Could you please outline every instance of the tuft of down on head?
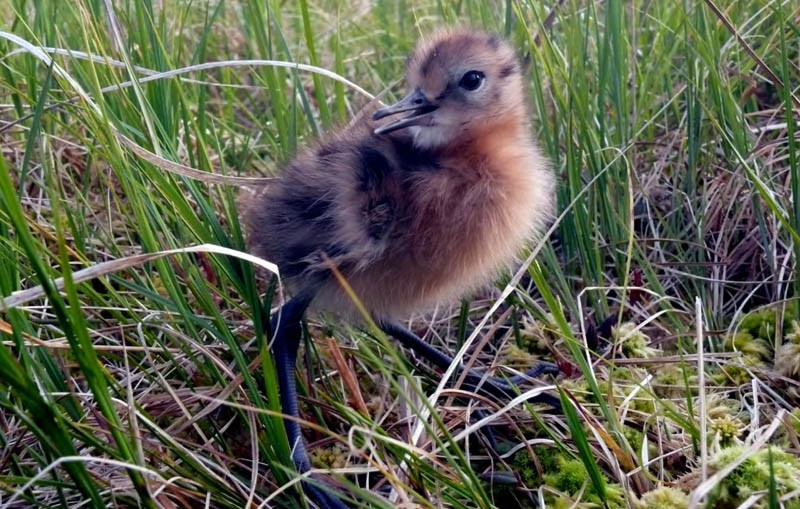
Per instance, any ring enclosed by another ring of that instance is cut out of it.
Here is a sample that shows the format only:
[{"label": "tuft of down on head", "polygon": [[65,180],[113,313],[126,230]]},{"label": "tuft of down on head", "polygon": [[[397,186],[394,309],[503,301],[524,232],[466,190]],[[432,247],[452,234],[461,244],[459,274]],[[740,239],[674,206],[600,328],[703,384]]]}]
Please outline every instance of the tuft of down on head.
[{"label": "tuft of down on head", "polygon": [[524,127],[527,121],[525,117],[526,104],[520,63],[512,47],[503,38],[480,31],[461,28],[440,31],[421,42],[408,59],[406,73],[409,95],[398,103],[375,113],[375,120],[400,113],[410,112],[399,120],[378,127],[375,134],[382,134],[408,127],[417,147],[434,149],[454,143],[468,143],[501,126],[516,123]]}]

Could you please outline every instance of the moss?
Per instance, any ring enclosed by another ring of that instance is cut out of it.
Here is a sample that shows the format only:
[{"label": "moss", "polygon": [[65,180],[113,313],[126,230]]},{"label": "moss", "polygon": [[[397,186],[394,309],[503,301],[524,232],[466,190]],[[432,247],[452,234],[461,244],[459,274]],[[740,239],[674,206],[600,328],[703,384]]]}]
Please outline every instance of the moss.
[{"label": "moss", "polygon": [[[706,398],[706,411],[709,419],[716,419],[723,418],[727,416],[735,416],[741,414],[741,401],[725,397],[724,395],[711,393]],[[696,400],[696,408],[699,408],[699,400]]]},{"label": "moss", "polygon": [[642,448],[644,441],[644,434],[640,431],[625,425],[622,429],[623,434],[634,452],[638,455]]},{"label": "moss", "polygon": [[654,357],[662,353],[660,350],[650,346],[651,341],[649,337],[632,322],[625,322],[612,329],[612,336],[615,340],[620,342],[622,352],[626,357],[633,358],[645,358]]},{"label": "moss", "polygon": [[[604,399],[615,406],[622,405],[625,400],[647,376],[647,372],[640,368],[625,367],[613,369],[612,374],[608,377],[601,375],[598,380],[598,387]],[[639,389],[633,398],[627,401],[626,405],[633,411],[649,415],[656,413],[656,405],[653,396],[646,390]],[[587,395],[586,399],[593,403],[597,402],[594,397]]]},{"label": "moss", "polygon": [[[556,447],[532,446],[535,458],[531,456],[528,448],[524,448],[515,453],[509,461],[511,471],[517,474],[527,489],[535,489],[544,482],[537,466],[537,461],[543,472],[555,470],[557,463],[557,458],[561,453]],[[529,494],[522,492],[516,484],[511,485],[485,482],[487,489],[491,491],[496,507],[506,507],[533,508],[538,506],[531,501]]]},{"label": "moss", "polygon": [[[540,476],[535,462],[525,448],[515,455],[511,461],[512,469],[519,474],[524,484],[529,488],[534,488],[544,483],[566,496],[558,496],[547,490],[547,507],[580,508],[586,509],[604,507],[611,509],[627,509],[622,488],[619,484],[611,483],[604,477],[606,489],[605,505],[589,479],[588,473],[582,461],[568,456],[555,447],[534,446],[533,448],[544,475]],[[493,493],[504,500],[517,499],[501,487],[492,488]],[[572,497],[582,494],[578,504]],[[502,508],[510,505],[497,505]]]},{"label": "moss", "polygon": [[509,341],[504,344],[499,356],[499,361],[506,366],[523,371],[541,362],[541,360],[538,356],[531,353],[527,350],[518,346],[514,343]]},{"label": "moss", "polygon": [[619,387],[610,380],[600,378],[602,379],[597,380],[597,384],[600,391],[604,398],[615,406],[619,404],[624,400],[625,394],[622,393]]},{"label": "moss", "polygon": [[757,310],[749,313],[739,322],[738,329],[739,333],[749,333],[753,338],[763,340],[770,344],[774,341],[779,326],[785,338],[790,336],[798,330],[797,324],[793,324],[791,317],[796,316],[797,301],[791,301],[784,306],[781,323],[778,325],[778,313],[781,308],[775,307],[769,307]]},{"label": "moss", "polygon": [[347,465],[348,451],[344,445],[337,443],[331,446],[315,448],[308,452],[311,462],[315,467],[327,469],[336,468],[343,468]]},{"label": "moss", "polygon": [[568,494],[573,495],[580,491],[584,484],[588,480],[588,475],[582,461],[575,459],[569,459],[559,458],[559,462],[557,471],[545,474],[545,480],[547,484],[558,490]]},{"label": "moss", "polygon": [[533,449],[541,465],[543,472],[550,472],[555,470],[559,465],[561,460],[565,457],[564,453],[555,447],[549,447],[535,446]]},{"label": "moss", "polygon": [[555,447],[533,446],[533,451],[536,456],[536,460],[531,457],[527,449],[522,449],[513,456],[511,463],[514,471],[518,473],[526,486],[530,488],[540,486],[543,482],[536,464],[537,459],[543,474],[556,472],[565,456]]},{"label": "moss", "polygon": [[689,499],[688,495],[675,488],[666,486],[662,486],[643,495],[639,502],[635,506],[641,509],[685,509],[688,507]]},{"label": "moss", "polygon": [[523,318],[520,329],[520,343],[518,346],[525,351],[533,353],[549,353],[551,345],[556,341],[561,338],[559,328],[552,315],[546,315],[544,321],[534,320],[528,317]]},{"label": "moss", "polygon": [[771,349],[767,339],[755,337],[749,332],[740,332],[726,336],[725,345],[726,351],[733,351],[742,353],[745,356],[760,360],[768,360],[771,356]]},{"label": "moss", "polygon": [[584,377],[577,379],[565,379],[558,382],[561,388],[571,394],[578,402],[585,403],[595,403],[595,399]]},{"label": "moss", "polygon": [[542,480],[537,469],[534,461],[527,452],[528,451],[524,449],[514,455],[511,462],[512,468],[520,477],[524,485],[530,488],[540,485]]},{"label": "moss", "polygon": [[612,371],[613,379],[620,381],[628,381],[638,383],[645,379],[649,373],[643,368],[632,366],[625,366],[615,366]]},{"label": "moss", "polygon": [[610,483],[606,485],[606,501],[608,509],[627,509],[628,505],[626,502],[623,489],[621,485],[617,483]]},{"label": "moss", "polygon": [[[727,476],[719,484],[714,494],[713,503],[709,506],[718,509],[725,509],[738,506],[754,493],[765,490],[770,481],[770,473],[769,456],[771,452],[776,487],[779,497],[800,488],[800,460],[795,457],[776,447],[771,446],[757,451],[741,463]],[[718,471],[732,462],[742,454],[744,447],[735,446],[723,449],[709,462],[713,471]],[[767,502],[763,500],[754,507],[765,507]]]},{"label": "moss", "polygon": [[[711,381],[717,385],[728,385],[741,386],[751,383],[753,376],[746,364],[727,363],[711,374]],[[747,360],[746,356],[743,360]]]},{"label": "moss", "polygon": [[720,417],[710,419],[709,424],[715,440],[723,447],[728,447],[740,443],[739,438],[746,424],[741,421],[729,415],[725,415]]},{"label": "moss", "polygon": [[800,408],[796,408],[791,411],[789,418],[788,416],[789,423],[793,430],[796,434],[800,435]]},{"label": "moss", "polygon": [[[770,340],[775,337],[777,326],[777,309],[771,307],[767,307],[747,314],[742,320],[739,325],[739,330],[749,333],[755,337]],[[787,305],[784,313],[784,317],[794,316],[794,310],[797,303],[793,301]],[[781,324],[782,332],[788,332],[789,322],[785,318]]]},{"label": "moss", "polygon": [[[627,507],[621,486],[615,483],[611,483],[605,478],[606,489],[605,500],[601,499],[590,480],[582,460],[559,456],[557,460],[557,470],[544,476],[546,483],[560,492],[574,497],[584,489],[581,501],[585,503],[584,507],[606,507],[613,509]],[[557,496],[554,506],[559,508],[559,500]]]},{"label": "moss", "polygon": [[785,342],[787,343],[796,344],[800,345],[800,323],[796,320],[791,320],[790,325],[790,331],[785,336]]},{"label": "moss", "polygon": [[795,340],[784,344],[776,351],[774,368],[776,372],[786,377],[800,380],[800,343]]},{"label": "moss", "polygon": [[[669,398],[684,397],[688,391],[696,395],[696,389],[694,389],[697,380],[696,369],[692,366],[688,364],[668,364],[659,367],[654,370],[654,388],[657,395],[663,398]],[[687,377],[689,386],[688,388],[686,382]]]}]

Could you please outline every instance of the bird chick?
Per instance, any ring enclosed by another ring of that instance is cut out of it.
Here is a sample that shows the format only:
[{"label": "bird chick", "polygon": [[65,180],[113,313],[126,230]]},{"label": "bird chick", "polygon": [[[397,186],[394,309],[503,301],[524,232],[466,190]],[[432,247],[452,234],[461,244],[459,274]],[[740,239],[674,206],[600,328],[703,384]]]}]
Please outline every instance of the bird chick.
[{"label": "bird chick", "polygon": [[[408,95],[394,105],[367,112],[342,131],[331,134],[290,161],[278,179],[257,192],[243,212],[253,253],[277,264],[284,281],[295,296],[272,318],[274,352],[284,413],[298,416],[293,369],[301,333],[300,320],[308,307],[333,311],[345,316],[356,316],[354,305],[330,270],[335,267],[382,329],[441,368],[446,368],[452,360],[397,323],[399,318],[460,297],[492,279],[500,269],[512,262],[522,245],[543,227],[553,209],[554,177],[529,134],[529,118],[521,66],[511,46],[501,38],[471,29],[444,30],[422,41],[406,62]],[[310,466],[297,421],[285,421],[297,469],[306,472]],[[346,507],[339,498],[307,482],[303,489],[322,508]],[[507,380],[497,379],[488,384],[491,394],[504,395],[513,392]],[[482,375],[470,374],[467,381],[478,387]]]},{"label": "bird chick", "polygon": [[462,29],[440,32],[421,43],[407,61],[408,95],[395,105],[375,111],[373,119],[363,118],[345,131],[333,134],[289,163],[279,180],[269,185],[254,199],[246,215],[253,253],[277,264],[291,291],[317,287],[312,307],[346,314],[354,311],[351,300],[329,272],[329,263],[337,267],[362,303],[378,319],[395,319],[459,297],[496,276],[498,270],[511,262],[525,241],[543,225],[553,209],[554,178],[531,138],[521,68],[512,48],[503,39],[480,32]]}]

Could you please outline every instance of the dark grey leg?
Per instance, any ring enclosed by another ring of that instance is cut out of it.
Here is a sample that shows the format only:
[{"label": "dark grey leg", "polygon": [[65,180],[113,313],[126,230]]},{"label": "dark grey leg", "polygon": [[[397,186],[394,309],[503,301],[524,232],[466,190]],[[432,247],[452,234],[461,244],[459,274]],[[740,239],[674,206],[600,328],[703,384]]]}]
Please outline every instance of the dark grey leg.
[{"label": "dark grey leg", "polygon": [[[299,413],[294,372],[299,344],[302,334],[301,320],[314,296],[314,290],[307,290],[299,294],[284,305],[271,321],[273,336],[272,353],[275,360],[280,392],[281,406],[284,413],[292,417],[299,417]],[[528,377],[534,378],[547,373],[558,373],[558,366],[543,362],[526,372],[524,376],[516,376],[506,379],[498,377],[488,377],[484,380],[483,374],[473,370],[467,374],[466,381],[469,387],[489,396],[505,399],[516,395],[516,386]],[[447,369],[453,359],[437,350],[407,329],[394,322],[381,322],[380,326],[383,331],[399,340],[405,346],[413,350],[441,369]],[[285,422],[289,443],[293,450],[293,461],[299,473],[305,473],[312,469],[299,423],[288,418]],[[302,484],[303,490],[312,502],[322,509],[350,509],[347,505],[334,494],[335,489],[327,489],[305,480]],[[555,408],[560,409],[560,400],[550,395],[543,394],[532,400],[545,403]],[[490,442],[494,443],[494,438],[490,431]]]},{"label": "dark grey leg", "polygon": [[[282,411],[291,417],[299,417],[299,413],[296,389],[295,368],[298,348],[302,333],[301,321],[304,313],[314,296],[313,290],[300,293],[283,306],[270,322],[274,337],[272,347],[273,356],[276,366],[279,385]],[[305,473],[312,469],[299,423],[295,420],[285,419],[285,425],[289,442],[293,450],[293,461],[298,472]],[[306,495],[321,509],[350,509],[345,504],[330,491],[304,480],[302,487]]]},{"label": "dark grey leg", "polygon": [[[467,373],[466,382],[469,388],[482,394],[503,399],[512,398],[518,394],[518,386],[528,378],[535,378],[545,374],[556,374],[560,371],[557,365],[545,362],[541,362],[523,374],[505,378],[491,376],[484,378],[484,374],[476,370],[471,370]],[[453,358],[437,350],[408,329],[395,322],[384,321],[379,323],[380,328],[387,334],[395,338],[408,348],[421,355],[440,369],[447,369],[452,362]],[[531,401],[545,403],[556,409],[561,409],[560,399],[548,394],[541,394]]]},{"label": "dark grey leg", "polygon": [[[494,377],[488,377],[476,370],[470,370],[467,374],[465,381],[468,388],[479,393],[503,400],[511,398],[517,395],[519,385],[526,380],[526,377],[535,378],[545,374],[556,374],[560,371],[556,364],[541,362],[521,375],[516,375],[508,378]],[[412,332],[398,323],[384,321],[379,323],[380,328],[387,334],[393,336],[405,346],[416,352],[439,368],[445,370],[451,365],[453,358],[439,351]],[[535,402],[545,403],[558,410],[561,409],[560,399],[548,394],[542,394],[531,400]],[[492,451],[498,451],[496,437],[490,426],[486,426],[481,431]],[[479,409],[475,415],[479,420],[488,414]]]}]

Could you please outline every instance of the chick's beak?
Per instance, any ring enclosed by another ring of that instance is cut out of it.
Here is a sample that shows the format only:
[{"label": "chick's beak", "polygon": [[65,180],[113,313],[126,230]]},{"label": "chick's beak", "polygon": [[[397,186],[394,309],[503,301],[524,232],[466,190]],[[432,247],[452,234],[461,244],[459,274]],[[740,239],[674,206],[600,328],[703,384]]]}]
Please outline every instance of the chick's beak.
[{"label": "chick's beak", "polygon": [[374,113],[372,118],[376,121],[386,117],[405,112],[411,112],[411,113],[399,119],[381,126],[374,130],[375,134],[380,135],[395,131],[404,128],[424,123],[427,119],[427,115],[436,110],[438,106],[430,101],[419,88],[417,88],[398,102],[390,106],[378,110]]}]

